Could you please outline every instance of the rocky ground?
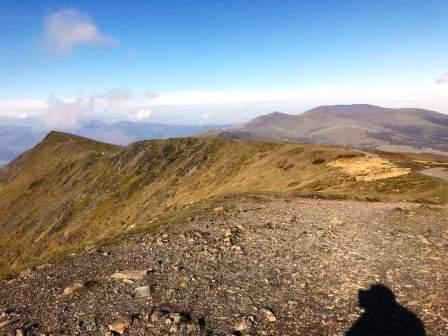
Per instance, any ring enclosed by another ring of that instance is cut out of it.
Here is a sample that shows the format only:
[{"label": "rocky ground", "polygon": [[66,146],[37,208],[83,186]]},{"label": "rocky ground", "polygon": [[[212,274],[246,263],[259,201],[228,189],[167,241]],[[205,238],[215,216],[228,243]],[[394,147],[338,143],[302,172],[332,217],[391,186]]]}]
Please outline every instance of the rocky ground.
[{"label": "rocky ground", "polygon": [[358,290],[380,282],[393,290],[399,304],[414,312],[424,324],[427,335],[448,335],[448,207],[399,203],[369,203],[307,199],[288,199],[267,201],[247,201],[216,209],[213,213],[194,218],[187,222],[163,227],[156,234],[136,236],[117,245],[87,251],[74,255],[55,265],[46,265],[22,274],[19,278],[2,283],[0,289],[0,335],[310,335],[344,335],[361,315],[358,305]]}]

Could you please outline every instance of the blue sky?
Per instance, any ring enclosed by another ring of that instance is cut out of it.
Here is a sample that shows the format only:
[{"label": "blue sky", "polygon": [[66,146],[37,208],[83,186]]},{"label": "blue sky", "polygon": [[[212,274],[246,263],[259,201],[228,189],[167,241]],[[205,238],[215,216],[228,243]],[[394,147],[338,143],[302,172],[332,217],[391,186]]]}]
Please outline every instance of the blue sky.
[{"label": "blue sky", "polygon": [[33,114],[57,114],[56,107],[64,114],[65,108],[71,111],[74,122],[81,117],[93,116],[108,119],[141,119],[174,123],[189,122],[238,122],[272,110],[298,113],[315,105],[339,103],[370,103],[395,107],[404,106],[426,107],[448,113],[448,74],[448,2],[432,0],[322,1],[230,1],[46,1],[0,0],[0,115],[21,116]]}]

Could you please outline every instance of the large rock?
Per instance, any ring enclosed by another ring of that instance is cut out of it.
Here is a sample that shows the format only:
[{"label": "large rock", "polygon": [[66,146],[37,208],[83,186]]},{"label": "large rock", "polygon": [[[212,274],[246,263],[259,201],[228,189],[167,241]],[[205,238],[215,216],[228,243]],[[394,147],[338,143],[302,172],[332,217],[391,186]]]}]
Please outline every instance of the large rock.
[{"label": "large rock", "polygon": [[76,283],[71,286],[65,288],[62,295],[66,297],[72,296],[75,294],[80,292],[84,287],[84,283],[83,283],[77,282],[79,283]]},{"label": "large rock", "polygon": [[112,275],[111,277],[115,279],[128,280],[143,280],[146,276],[148,274],[148,270],[122,270],[124,271],[119,271],[113,274]]},{"label": "large rock", "polygon": [[112,323],[108,325],[109,330],[111,331],[119,334],[122,335],[129,329],[132,323],[132,319],[129,317],[123,317],[119,318]]},{"label": "large rock", "polygon": [[265,317],[269,322],[275,322],[277,319],[275,315],[270,309],[266,308],[261,308],[260,311]]},{"label": "large rock", "polygon": [[151,290],[150,286],[142,286],[135,288],[135,294],[137,298],[146,298],[151,296]]}]

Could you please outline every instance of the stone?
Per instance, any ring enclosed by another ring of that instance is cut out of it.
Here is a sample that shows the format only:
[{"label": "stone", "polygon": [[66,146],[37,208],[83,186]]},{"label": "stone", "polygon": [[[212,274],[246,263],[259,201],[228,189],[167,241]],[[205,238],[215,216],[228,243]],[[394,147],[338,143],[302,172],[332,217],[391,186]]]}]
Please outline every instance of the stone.
[{"label": "stone", "polygon": [[339,219],[337,217],[333,217],[330,221],[330,224],[335,225],[341,225],[343,222]]},{"label": "stone", "polygon": [[185,328],[184,328],[186,333],[190,335],[196,335],[200,332],[200,328],[196,323],[190,322],[188,323],[187,323]]},{"label": "stone", "polygon": [[181,314],[179,313],[171,313],[170,316],[171,320],[172,318],[173,323],[177,324],[181,322],[182,318]]},{"label": "stone", "polygon": [[226,229],[224,232],[224,237],[231,237],[232,235],[232,231],[230,229]]},{"label": "stone", "polygon": [[152,323],[157,322],[167,317],[168,313],[164,311],[154,310],[149,317],[149,319]]},{"label": "stone", "polygon": [[47,263],[40,265],[36,267],[37,270],[48,269],[46,268],[50,268],[54,265]]},{"label": "stone", "polygon": [[417,236],[423,244],[428,245],[430,245],[430,241],[425,237],[421,235],[417,235]]},{"label": "stone", "polygon": [[234,327],[234,331],[239,332],[245,331],[246,330],[250,328],[252,323],[251,322],[249,319],[242,319],[236,323]]},{"label": "stone", "polygon": [[128,280],[143,280],[149,272],[146,270],[124,270],[114,273],[111,277],[115,279]]},{"label": "stone", "polygon": [[27,278],[32,275],[33,270],[31,268],[27,268],[27,269],[22,270],[19,275],[20,278]]},{"label": "stone", "polygon": [[415,306],[419,304],[419,301],[415,300],[407,302],[407,306]]},{"label": "stone", "polygon": [[277,321],[277,319],[273,312],[270,309],[266,308],[262,308],[261,307],[260,312],[265,315],[265,317],[269,322],[273,322]]},{"label": "stone", "polygon": [[71,286],[65,288],[62,294],[62,295],[68,297],[66,296],[71,296],[79,292],[84,288],[84,285],[85,284],[77,282],[79,283],[76,283]]},{"label": "stone", "polygon": [[111,331],[119,334],[122,335],[129,329],[132,323],[132,319],[128,317],[123,317],[119,318],[112,323],[108,325],[108,329]]},{"label": "stone", "polygon": [[15,333],[15,336],[26,336],[26,331],[23,329],[17,329]]},{"label": "stone", "polygon": [[224,207],[222,206],[218,206],[220,207],[215,207],[214,210],[215,213],[219,213],[224,212]]},{"label": "stone", "polygon": [[137,298],[146,298],[151,296],[151,290],[150,286],[142,286],[135,288],[135,294]]}]

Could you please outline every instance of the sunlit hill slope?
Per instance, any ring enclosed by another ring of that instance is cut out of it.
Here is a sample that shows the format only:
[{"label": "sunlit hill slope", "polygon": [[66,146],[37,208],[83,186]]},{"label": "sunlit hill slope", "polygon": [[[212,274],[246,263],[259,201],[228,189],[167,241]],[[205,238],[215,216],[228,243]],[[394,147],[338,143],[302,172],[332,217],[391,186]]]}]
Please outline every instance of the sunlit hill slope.
[{"label": "sunlit hill slope", "polygon": [[440,178],[423,175],[418,171],[430,167],[443,167],[448,165],[448,159],[443,157],[361,151],[333,146],[259,142],[204,138],[187,138],[143,141],[124,147],[114,146],[67,134],[52,132],[38,145],[18,158],[0,172],[0,272],[9,273],[63,255],[69,251],[110,241],[137,231],[150,230],[162,221],[175,221],[203,208],[219,206],[228,197],[259,195],[267,196],[296,195],[347,198],[365,200],[399,200],[443,203],[448,201],[448,182]]}]

